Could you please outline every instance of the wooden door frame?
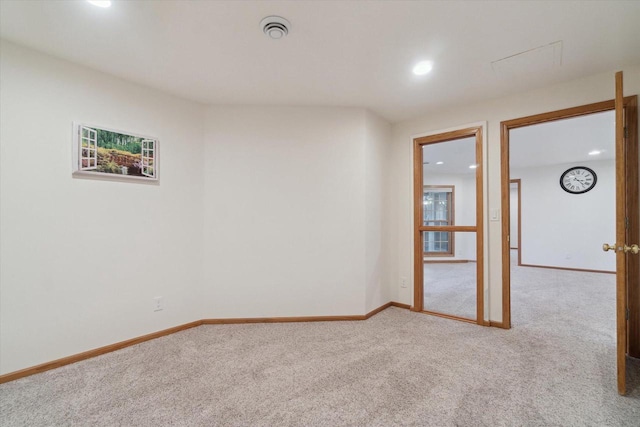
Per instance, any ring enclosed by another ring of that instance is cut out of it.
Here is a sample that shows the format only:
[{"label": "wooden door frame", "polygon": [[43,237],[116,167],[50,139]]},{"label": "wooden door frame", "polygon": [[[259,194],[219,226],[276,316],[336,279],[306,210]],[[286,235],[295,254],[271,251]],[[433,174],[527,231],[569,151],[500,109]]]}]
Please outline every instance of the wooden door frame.
[{"label": "wooden door frame", "polygon": [[[414,138],[414,262],[414,303],[411,310],[446,318],[482,325],[490,324],[484,321],[484,213],[483,188],[484,184],[483,137],[483,125],[470,127],[421,137]],[[445,142],[474,136],[477,169],[475,169],[476,189],[476,226],[435,226],[423,227],[422,193],[424,184],[422,147],[429,144]],[[422,251],[422,234],[425,231],[476,232],[476,276],[477,280],[476,293],[476,320],[448,314],[424,310],[424,259]]]},{"label": "wooden door frame", "polygon": [[[596,103],[508,120],[501,122],[501,183],[502,225],[502,320],[503,328],[511,328],[510,273],[510,247],[509,243],[510,223],[509,189],[510,185],[509,133],[511,129],[602,112],[615,110],[615,99]],[[627,193],[629,225],[628,236],[635,236],[629,240],[634,244],[640,236],[640,223],[638,201],[638,134],[637,95],[624,97],[624,105],[626,112],[626,125],[628,133],[628,145],[631,149],[627,153],[627,157],[636,159],[635,168],[627,168]],[[636,280],[633,286],[628,286],[628,295],[630,303],[630,340],[635,340],[627,347],[634,350],[633,357],[640,357],[640,287],[637,282],[640,266],[637,258],[629,258],[628,276]]]}]

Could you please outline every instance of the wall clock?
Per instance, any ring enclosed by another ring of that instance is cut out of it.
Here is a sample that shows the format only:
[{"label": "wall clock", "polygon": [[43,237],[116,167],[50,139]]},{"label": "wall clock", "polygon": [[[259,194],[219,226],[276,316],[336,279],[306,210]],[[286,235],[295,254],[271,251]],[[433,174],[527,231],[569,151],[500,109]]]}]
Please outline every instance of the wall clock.
[{"label": "wall clock", "polygon": [[562,189],[571,194],[579,194],[588,192],[596,185],[597,179],[597,175],[592,169],[582,166],[578,166],[567,169],[560,177],[560,185]]}]

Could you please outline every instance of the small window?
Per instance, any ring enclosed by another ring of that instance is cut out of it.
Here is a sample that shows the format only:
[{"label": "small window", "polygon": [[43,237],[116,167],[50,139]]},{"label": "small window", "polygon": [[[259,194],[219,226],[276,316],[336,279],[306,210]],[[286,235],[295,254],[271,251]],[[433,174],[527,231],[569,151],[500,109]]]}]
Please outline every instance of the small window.
[{"label": "small window", "polygon": [[[423,197],[423,226],[450,226],[454,225],[453,214],[454,208],[453,196],[454,186],[424,186]],[[430,256],[453,256],[453,232],[445,231],[430,231],[424,233],[423,250],[425,257]]]}]

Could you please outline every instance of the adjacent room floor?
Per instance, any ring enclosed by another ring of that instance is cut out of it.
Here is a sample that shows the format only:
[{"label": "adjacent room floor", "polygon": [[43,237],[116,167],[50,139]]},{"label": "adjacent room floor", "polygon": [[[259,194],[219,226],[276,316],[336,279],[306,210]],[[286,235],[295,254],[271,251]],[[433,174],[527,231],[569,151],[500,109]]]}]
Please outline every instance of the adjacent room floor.
[{"label": "adjacent room floor", "polygon": [[[511,250],[511,266],[512,320],[514,325],[536,325],[541,328],[547,327],[554,328],[552,323],[557,317],[588,316],[597,317],[596,323],[609,332],[611,342],[615,343],[615,274],[594,273],[531,267],[521,267],[517,265],[517,250]],[[476,263],[424,263],[424,306],[425,310],[472,319],[476,320]]]},{"label": "adjacent room floor", "polygon": [[513,330],[481,327],[391,307],[366,321],[338,322],[202,326],[52,371],[0,385],[0,423],[4,426],[84,425],[130,425],[335,426],[342,425],[525,426],[552,425],[637,426],[640,419],[640,362],[630,360],[629,396],[617,396],[615,379],[614,312],[614,276],[535,268],[513,268]]},{"label": "adjacent room floor", "polygon": [[477,290],[476,270],[478,265],[474,262],[467,262],[463,263],[424,263],[424,310],[446,314],[475,320],[477,316],[476,298]]}]

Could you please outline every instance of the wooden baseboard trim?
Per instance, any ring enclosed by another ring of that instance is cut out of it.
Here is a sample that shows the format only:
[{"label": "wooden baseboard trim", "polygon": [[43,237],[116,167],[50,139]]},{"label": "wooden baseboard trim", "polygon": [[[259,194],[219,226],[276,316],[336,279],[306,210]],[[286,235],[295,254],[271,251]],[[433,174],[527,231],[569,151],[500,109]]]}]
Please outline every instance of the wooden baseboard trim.
[{"label": "wooden baseboard trim", "polygon": [[409,309],[410,305],[394,302],[389,302],[364,315],[324,316],[292,317],[250,318],[210,319],[203,319],[134,338],[62,358],[24,369],[0,375],[0,384],[12,381],[91,358],[164,336],[205,324],[234,324],[267,323],[310,322],[339,321],[348,321],[365,320],[392,306]]},{"label": "wooden baseboard trim", "polygon": [[395,302],[392,301],[390,304],[392,306],[404,309],[411,310],[411,305],[407,304],[406,304]]},{"label": "wooden baseboard trim", "polygon": [[347,321],[366,320],[368,315],[342,315],[340,316],[315,316],[293,317],[275,317],[253,318],[234,318],[212,319],[203,319],[201,324],[210,325],[239,324],[268,323],[290,323],[313,322],[340,321]]},{"label": "wooden baseboard trim", "polygon": [[409,309],[410,305],[394,302],[389,302],[363,315],[352,315],[330,316],[315,316],[293,317],[276,317],[254,318],[236,318],[214,319],[203,319],[201,324],[236,324],[259,323],[287,323],[310,322],[343,321],[350,321],[365,320],[386,309],[392,306]]},{"label": "wooden baseboard trim", "polygon": [[474,262],[476,261],[464,260],[424,260],[424,263],[426,264],[430,264],[449,263],[463,263]]},{"label": "wooden baseboard trim", "polygon": [[0,376],[0,384],[53,369],[108,353],[147,341],[188,329],[201,325],[203,321],[195,321],[138,337],[83,352],[31,367],[1,375]]},{"label": "wooden baseboard trim", "polygon": [[503,322],[491,321],[490,321],[488,326],[504,329],[511,329],[507,327],[506,328]]},{"label": "wooden baseboard trim", "polygon": [[445,314],[443,313],[436,312],[424,310],[423,310],[419,312],[426,314],[447,319],[460,321],[473,324],[477,324],[479,323],[475,320],[458,316]]},{"label": "wooden baseboard trim", "polygon": [[595,273],[616,274],[616,271],[600,270],[583,269],[575,268],[560,267],[552,266],[537,265],[525,264],[519,264],[519,266],[524,267],[541,268],[561,270],[571,271],[586,272]]},{"label": "wooden baseboard trim", "polygon": [[387,303],[371,311],[365,315],[365,319],[369,319],[371,317],[388,308],[392,306],[392,303],[390,302]]}]

